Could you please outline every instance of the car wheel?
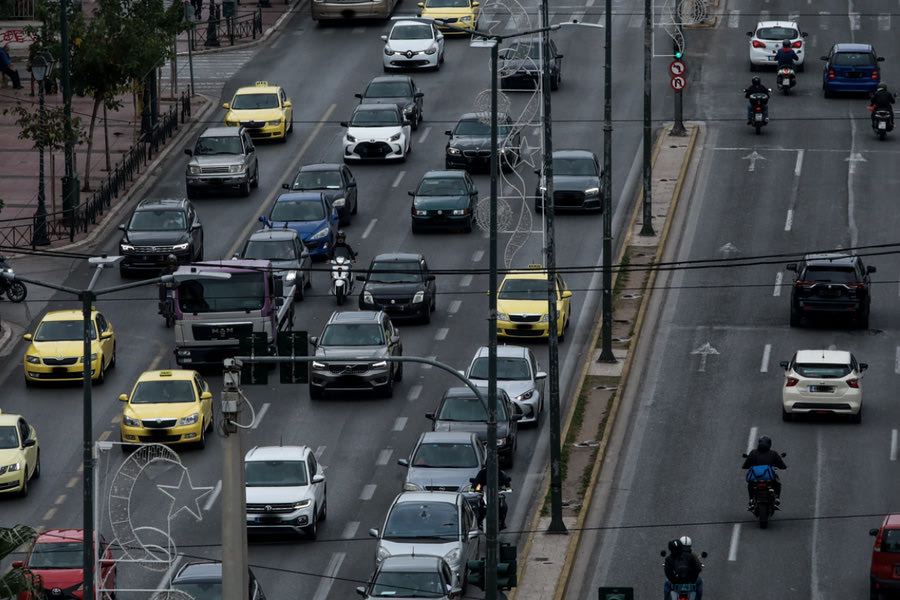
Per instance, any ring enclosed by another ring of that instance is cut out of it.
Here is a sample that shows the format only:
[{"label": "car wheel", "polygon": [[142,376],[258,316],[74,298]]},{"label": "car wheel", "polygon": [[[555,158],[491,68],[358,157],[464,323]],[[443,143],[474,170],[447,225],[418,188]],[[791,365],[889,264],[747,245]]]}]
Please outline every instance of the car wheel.
[{"label": "car wheel", "polygon": [[802,318],[799,312],[796,308],[792,306],[790,312],[790,327],[799,327],[801,324],[801,320]]},{"label": "car wheel", "polygon": [[206,446],[206,428],[201,426],[200,438],[196,443],[196,447],[199,449],[204,449]]},{"label": "car wheel", "polygon": [[251,191],[251,185],[249,177],[247,180],[241,183],[239,188],[239,192],[242,197],[246,197],[250,195]]},{"label": "car wheel", "polygon": [[23,481],[22,486],[19,492],[19,496],[24,498],[28,496],[29,489],[28,482],[28,477],[27,468],[23,475]]},{"label": "car wheel", "polygon": [[555,91],[559,89],[561,82],[561,74],[558,74],[555,78],[551,79],[551,83],[550,84],[551,91]]},{"label": "car wheel", "polygon": [[865,330],[869,328],[869,322],[870,310],[868,306],[857,318],[858,326],[861,329]]},{"label": "car wheel", "polygon": [[311,399],[320,399],[324,396],[324,391],[320,387],[311,385],[309,387],[309,395]]},{"label": "car wheel", "polygon": [[115,368],[117,360],[116,357],[116,347],[114,343],[113,347],[112,354],[111,358],[109,362],[108,368],[111,369]]},{"label": "car wheel", "polygon": [[256,170],[251,182],[251,186],[254,188],[258,188],[259,184],[259,174],[258,165],[256,169]]},{"label": "car wheel", "polygon": [[133,445],[125,443],[121,443],[120,446],[121,449],[124,454],[128,454],[132,452],[135,447]]},{"label": "car wheel", "polygon": [[36,462],[34,470],[32,474],[32,478],[36,479],[40,478],[41,470],[41,463],[40,450],[38,449],[37,453]]},{"label": "car wheel", "polygon": [[805,70],[805,64],[800,64],[796,66],[796,70],[799,72],[804,72]]},{"label": "car wheel", "polygon": [[785,422],[790,422],[794,420],[793,418],[793,414],[788,412],[783,408],[782,411],[782,420]]},{"label": "car wheel", "polygon": [[210,418],[208,422],[207,421],[206,430],[208,432],[212,432],[213,430],[213,426],[214,414],[211,410]]},{"label": "car wheel", "polygon": [[514,458],[515,446],[504,460],[504,466],[509,469],[512,469],[514,466]]},{"label": "car wheel", "polygon": [[850,421],[853,423],[857,424],[861,423],[862,419],[863,409],[861,404],[860,407],[857,413],[853,415],[850,416]]},{"label": "car wheel", "polygon": [[317,539],[317,507],[314,507],[312,514],[312,520],[311,524],[304,529],[305,533],[309,538],[313,540]]},{"label": "car wheel", "polygon": [[831,98],[833,95],[834,94],[830,91],[823,85],[824,97],[827,98]]},{"label": "car wheel", "polygon": [[293,118],[292,118],[289,124],[289,129],[288,127],[287,133],[293,133],[294,127],[294,125]]},{"label": "car wheel", "polygon": [[396,383],[402,381],[403,377],[403,369],[404,365],[403,362],[399,362],[398,365],[396,372],[394,375],[393,379]]},{"label": "car wheel", "polygon": [[299,302],[303,301],[305,297],[304,292],[304,285],[300,284],[295,286],[295,290],[294,299],[295,302]]},{"label": "car wheel", "polygon": [[204,250],[202,245],[202,241],[201,240],[201,244],[196,261],[200,262],[204,260]]},{"label": "car wheel", "polygon": [[421,322],[424,324],[429,324],[431,320],[431,306],[427,302],[422,315]]},{"label": "car wheel", "polygon": [[419,126],[419,118],[415,115],[411,123],[411,130],[416,131],[418,130]]},{"label": "car wheel", "polygon": [[358,214],[358,198],[354,200],[353,208],[352,206],[351,214],[354,215]]},{"label": "car wheel", "polygon": [[106,369],[101,356],[101,360],[99,362],[99,373],[96,379],[96,384],[101,385],[105,382],[106,378]]},{"label": "car wheel", "polygon": [[312,271],[311,266],[307,268],[305,286],[308,289],[312,287],[312,283],[311,276]]},{"label": "car wheel", "polygon": [[536,199],[534,203],[534,209],[536,214],[541,214],[543,209],[542,201],[538,199]]},{"label": "car wheel", "polygon": [[471,233],[473,229],[473,223],[472,218],[468,219],[462,230],[465,233]]},{"label": "car wheel", "polygon": [[420,234],[422,230],[420,230],[422,229],[414,224],[411,226],[411,230],[413,234]]},{"label": "car wheel", "polygon": [[382,386],[381,393],[382,397],[387,398],[392,398],[394,390],[394,377],[389,375],[389,379],[388,383]]},{"label": "car wheel", "polygon": [[327,486],[323,491],[323,502],[319,517],[319,520],[324,522],[327,518]]}]

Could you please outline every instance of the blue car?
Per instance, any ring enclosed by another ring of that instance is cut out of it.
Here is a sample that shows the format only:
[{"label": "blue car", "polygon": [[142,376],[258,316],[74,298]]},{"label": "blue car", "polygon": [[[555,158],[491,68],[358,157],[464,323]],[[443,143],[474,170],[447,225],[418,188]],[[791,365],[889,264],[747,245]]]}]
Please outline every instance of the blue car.
[{"label": "blue car", "polygon": [[826,62],[823,74],[823,87],[825,98],[830,97],[836,93],[874,93],[880,81],[880,71],[878,63],[885,59],[876,55],[873,45],[853,43],[841,43],[833,46],[828,55],[820,57]]},{"label": "blue car", "polygon": [[339,216],[337,209],[333,207],[325,195],[320,192],[298,192],[281,194],[270,208],[268,216],[261,216],[260,220],[268,228],[289,228],[296,231],[307,248],[311,257],[323,259],[329,257],[338,229]]}]

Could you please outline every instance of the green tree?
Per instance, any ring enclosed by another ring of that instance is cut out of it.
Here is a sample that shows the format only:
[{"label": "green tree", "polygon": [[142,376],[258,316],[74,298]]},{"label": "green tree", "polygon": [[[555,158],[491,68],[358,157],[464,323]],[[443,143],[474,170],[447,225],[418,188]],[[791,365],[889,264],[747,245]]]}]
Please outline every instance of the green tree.
[{"label": "green tree", "polygon": [[[15,599],[19,593],[27,591],[34,592],[41,590],[40,582],[36,580],[28,570],[21,567],[13,567],[0,578],[0,599]],[[0,560],[6,558],[24,544],[34,540],[36,533],[34,529],[23,525],[17,525],[10,528],[0,528]]]}]

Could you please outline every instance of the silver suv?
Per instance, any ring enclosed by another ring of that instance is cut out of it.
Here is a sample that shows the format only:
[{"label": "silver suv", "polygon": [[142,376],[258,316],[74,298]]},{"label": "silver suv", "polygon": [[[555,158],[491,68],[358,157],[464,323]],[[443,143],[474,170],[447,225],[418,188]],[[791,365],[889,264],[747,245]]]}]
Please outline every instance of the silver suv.
[{"label": "silver suv", "polygon": [[227,188],[236,188],[243,197],[249,196],[251,187],[258,187],[259,177],[257,154],[250,136],[245,128],[213,127],[206,129],[199,137],[193,149],[185,148],[185,154],[192,157],[186,168],[186,181],[187,197],[192,199],[197,196],[197,192]]}]

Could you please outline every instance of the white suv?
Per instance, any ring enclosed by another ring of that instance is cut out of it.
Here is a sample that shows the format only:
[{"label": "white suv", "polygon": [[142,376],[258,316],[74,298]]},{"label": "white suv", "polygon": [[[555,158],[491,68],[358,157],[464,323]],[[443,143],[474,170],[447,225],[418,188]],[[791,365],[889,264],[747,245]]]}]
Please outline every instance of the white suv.
[{"label": "white suv", "polygon": [[783,389],[783,419],[790,422],[796,414],[838,414],[849,415],[853,422],[860,423],[862,416],[862,389],[861,384],[862,374],[868,367],[868,363],[859,363],[850,352],[838,350],[798,350],[791,360],[779,363],[785,370],[785,383]]}]

